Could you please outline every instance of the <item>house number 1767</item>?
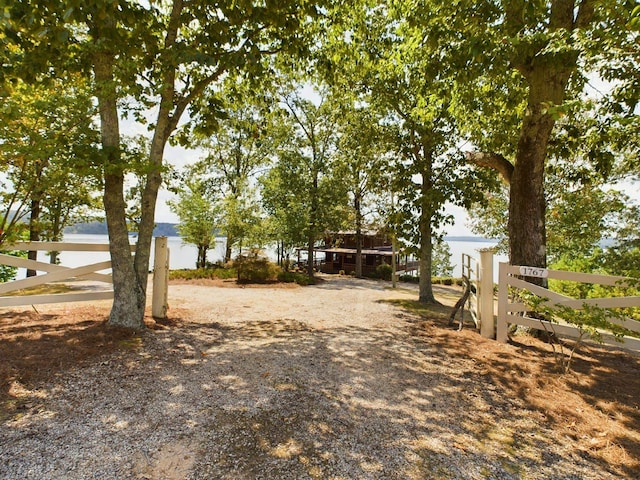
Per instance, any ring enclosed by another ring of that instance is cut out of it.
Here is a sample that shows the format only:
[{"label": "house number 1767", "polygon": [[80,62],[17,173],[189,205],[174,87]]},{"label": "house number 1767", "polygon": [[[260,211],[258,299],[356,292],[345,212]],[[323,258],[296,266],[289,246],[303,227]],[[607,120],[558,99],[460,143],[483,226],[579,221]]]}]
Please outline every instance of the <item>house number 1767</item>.
[{"label": "house number 1767", "polygon": [[541,278],[548,278],[548,270],[543,268],[524,266],[520,266],[519,271],[522,276],[525,276]]}]

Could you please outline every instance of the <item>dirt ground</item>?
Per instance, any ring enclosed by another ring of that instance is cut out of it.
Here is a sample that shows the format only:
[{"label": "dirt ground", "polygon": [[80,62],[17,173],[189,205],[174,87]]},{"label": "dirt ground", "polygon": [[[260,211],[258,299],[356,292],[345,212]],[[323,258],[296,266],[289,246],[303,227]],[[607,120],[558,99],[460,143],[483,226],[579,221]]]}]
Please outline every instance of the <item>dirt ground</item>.
[{"label": "dirt ground", "polygon": [[[333,276],[312,287],[282,286],[237,287],[233,282],[172,282],[168,320],[157,322],[147,317],[148,332],[141,334],[106,327],[109,302],[0,310],[0,478],[19,478],[15,472],[34,470],[38,452],[16,451],[47,440],[38,425],[63,424],[65,415],[77,416],[86,395],[88,411],[97,397],[109,398],[107,376],[136,376],[126,388],[127,396],[151,381],[185,376],[169,393],[182,396],[191,378],[201,393],[215,391],[218,406],[230,395],[227,407],[202,406],[197,414],[191,411],[192,433],[166,433],[173,441],[158,441],[156,449],[133,451],[114,478],[286,478],[276,469],[287,467],[294,478],[640,478],[640,356],[617,349],[586,345],[577,350],[571,373],[559,372],[550,345],[526,335],[516,335],[508,346],[481,337],[469,321],[461,332],[446,323],[451,307],[460,291],[448,287],[435,289],[442,306],[427,311],[417,308],[415,288],[403,286],[393,291],[387,283]],[[380,431],[367,423],[375,440],[364,440],[364,426],[353,425],[365,406],[372,411],[390,410]],[[212,428],[201,416],[206,408],[209,416],[215,411],[216,435],[224,436],[227,447],[217,447],[216,454],[202,452]],[[312,403],[320,412],[297,410],[312,396],[339,407],[336,420],[315,418],[329,413],[328,403]],[[72,474],[61,474],[67,464],[39,473],[52,478],[83,478],[81,463],[76,457]],[[261,415],[265,398],[278,403],[279,423]],[[391,438],[384,448],[368,453],[364,444],[374,444],[387,434]],[[28,430],[31,434],[22,447],[8,438]],[[230,435],[254,431],[248,446]],[[328,437],[334,439],[322,458],[313,457]],[[403,448],[394,459],[382,459],[390,447],[399,448]],[[23,464],[2,467],[3,455]],[[246,449],[264,452],[250,462]],[[64,396],[70,385],[76,388],[73,401]],[[171,371],[178,355],[182,374]],[[437,425],[424,417],[438,411]],[[341,458],[337,448],[350,451],[350,458]],[[299,435],[303,425],[313,441]],[[110,416],[101,412],[104,427]],[[453,465],[464,457],[469,464]],[[408,411],[401,418],[395,409]],[[58,434],[64,444],[64,430]],[[326,384],[335,382],[335,391]]]}]

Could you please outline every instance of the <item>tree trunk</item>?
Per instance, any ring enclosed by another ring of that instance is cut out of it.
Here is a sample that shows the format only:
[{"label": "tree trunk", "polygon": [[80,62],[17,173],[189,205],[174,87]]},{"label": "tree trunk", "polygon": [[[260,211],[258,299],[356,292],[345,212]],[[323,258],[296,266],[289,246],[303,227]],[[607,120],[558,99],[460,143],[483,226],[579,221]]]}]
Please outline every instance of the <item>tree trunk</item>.
[{"label": "tree trunk", "polygon": [[[544,171],[548,144],[555,122],[554,117],[548,111],[549,107],[557,107],[563,104],[569,79],[577,67],[578,53],[570,44],[569,37],[566,33],[565,51],[533,54],[527,48],[513,59],[512,64],[526,79],[529,88],[527,109],[522,124],[511,181],[508,229],[509,233],[509,255],[511,264],[546,268],[546,231],[545,220],[546,208],[544,192]],[[548,27],[550,32],[558,33],[569,32],[585,27],[593,20],[594,6],[591,0],[583,0],[578,7],[573,0],[552,0]],[[514,32],[522,29],[520,13],[514,10],[512,15],[507,15],[507,22]]]},{"label": "tree trunk", "polygon": [[206,266],[206,257],[208,249],[207,245],[203,245],[201,244],[197,246],[197,257],[196,268],[198,269],[207,267]]},{"label": "tree trunk", "polygon": [[423,164],[421,174],[422,178],[421,189],[421,207],[419,223],[420,237],[420,267],[419,290],[419,303],[438,303],[435,298],[433,291],[431,274],[432,268],[433,237],[431,224],[433,212],[429,198],[431,193],[432,183],[431,174],[432,176],[431,156],[430,152],[425,152],[422,160]]},{"label": "tree trunk", "polygon": [[[313,177],[312,184],[311,203],[309,229],[308,244],[308,258],[307,273],[310,279],[314,277],[314,249],[316,238],[317,218],[319,207],[318,193],[319,181],[319,172],[316,168],[312,173]],[[314,158],[316,156],[314,152]]]},{"label": "tree trunk", "polygon": [[233,237],[232,236],[228,231],[226,235],[225,253],[224,258],[224,262],[230,262],[232,259],[232,245],[234,241]]},{"label": "tree trunk", "polygon": [[[40,233],[39,220],[41,208],[40,195],[40,191],[34,191],[34,197],[31,202],[30,209],[29,234],[29,240],[32,242],[36,242],[40,240]],[[37,250],[28,251],[28,260],[37,261]],[[33,269],[27,269],[26,276],[29,277],[33,277],[37,275],[37,271]]]},{"label": "tree trunk", "polygon": [[363,218],[361,210],[361,203],[359,195],[356,195],[354,202],[354,206],[356,218],[356,260],[355,271],[357,279],[362,277],[362,260],[363,238],[362,227],[363,222]]},{"label": "tree trunk", "polygon": [[536,68],[531,66],[527,71],[529,86],[528,109],[523,121],[517,148],[516,159],[510,183],[510,194],[508,227],[509,235],[509,258],[511,264],[546,268],[546,206],[544,190],[544,172],[549,141],[555,122],[553,116],[547,112],[546,104],[561,105],[564,100],[564,92],[572,70],[563,66],[553,67],[544,66]]},{"label": "tree trunk", "polygon": [[431,264],[432,262],[431,255],[433,251],[433,235],[431,231],[431,207],[428,198],[428,194],[431,187],[431,179],[427,174],[423,173],[422,178],[422,207],[420,213],[420,274],[419,293],[418,301],[421,303],[437,303],[436,298],[433,294],[433,285],[431,282]]},{"label": "tree trunk", "polygon": [[[94,69],[100,120],[102,149],[105,156],[104,191],[103,199],[109,237],[114,295],[112,308],[108,321],[109,325],[137,329],[144,329],[145,288],[136,274],[130,250],[127,225],[125,216],[126,208],[124,197],[124,167],[121,160],[119,134],[119,123],[117,107],[117,95],[115,87],[114,68],[115,55],[107,50],[100,50],[94,54]],[[95,40],[103,40],[100,30],[101,26],[107,28],[113,25],[113,19],[108,17],[93,32]]]}]

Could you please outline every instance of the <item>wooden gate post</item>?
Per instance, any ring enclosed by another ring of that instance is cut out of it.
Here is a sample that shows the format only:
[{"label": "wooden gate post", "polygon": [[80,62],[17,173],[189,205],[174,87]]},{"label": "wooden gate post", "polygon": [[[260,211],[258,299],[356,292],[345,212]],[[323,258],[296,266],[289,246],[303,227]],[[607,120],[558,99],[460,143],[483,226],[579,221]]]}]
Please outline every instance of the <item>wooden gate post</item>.
[{"label": "wooden gate post", "polygon": [[497,328],[496,341],[507,344],[508,340],[507,305],[509,296],[509,285],[508,283],[509,279],[508,268],[509,264],[500,262],[499,267],[498,305]]},{"label": "wooden gate post", "polygon": [[478,313],[480,324],[480,328],[482,337],[491,339],[495,338],[494,314],[493,275],[493,260],[494,250],[491,248],[479,249],[480,257],[479,267],[478,302]]},{"label": "wooden gate post", "polygon": [[154,271],[153,276],[152,309],[152,317],[162,319],[166,318],[168,307],[168,283],[169,261],[169,253],[167,237],[155,237]]}]

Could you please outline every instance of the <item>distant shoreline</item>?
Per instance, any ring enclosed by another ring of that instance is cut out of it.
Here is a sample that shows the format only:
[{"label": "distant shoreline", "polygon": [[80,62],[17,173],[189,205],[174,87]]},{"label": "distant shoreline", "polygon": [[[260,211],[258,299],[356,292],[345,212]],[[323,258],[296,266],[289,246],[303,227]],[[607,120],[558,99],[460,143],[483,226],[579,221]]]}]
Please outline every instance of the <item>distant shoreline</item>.
[{"label": "distant shoreline", "polygon": [[[65,228],[64,234],[89,235],[108,235],[106,223],[100,222],[93,222],[89,223],[79,224]],[[180,237],[177,228],[177,224],[169,223],[157,223],[153,233],[154,237],[164,236],[167,237]],[[498,239],[487,238],[479,236],[459,236],[454,235],[442,237],[445,241],[456,242],[470,242],[479,243],[498,242]],[[216,238],[224,238],[224,235],[216,235]],[[132,232],[131,235],[135,236],[136,234]]]}]

